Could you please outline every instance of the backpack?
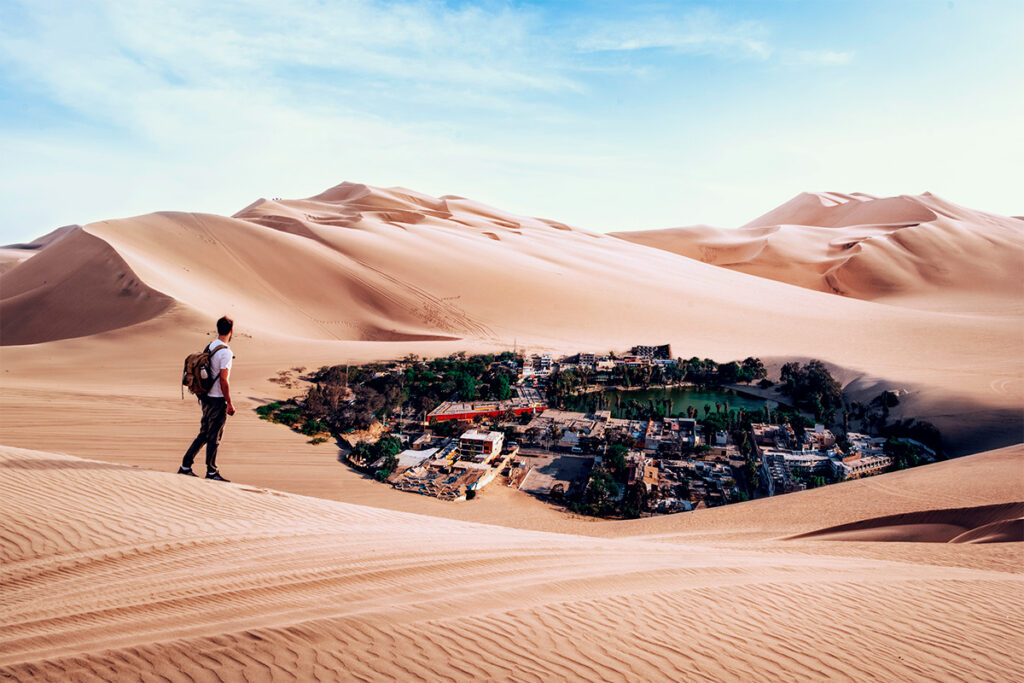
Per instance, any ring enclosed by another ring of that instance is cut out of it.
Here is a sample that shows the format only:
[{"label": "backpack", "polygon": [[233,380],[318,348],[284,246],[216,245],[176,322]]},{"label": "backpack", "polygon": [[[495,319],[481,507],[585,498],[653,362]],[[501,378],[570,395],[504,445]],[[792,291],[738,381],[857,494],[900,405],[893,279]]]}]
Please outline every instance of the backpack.
[{"label": "backpack", "polygon": [[[204,396],[210,391],[219,377],[219,373],[214,377],[212,369],[212,359],[214,354],[224,349],[230,350],[226,344],[222,344],[211,350],[207,345],[201,352],[188,355],[185,359],[182,376],[182,385],[187,388],[193,395]],[[185,392],[182,388],[182,398]]]}]

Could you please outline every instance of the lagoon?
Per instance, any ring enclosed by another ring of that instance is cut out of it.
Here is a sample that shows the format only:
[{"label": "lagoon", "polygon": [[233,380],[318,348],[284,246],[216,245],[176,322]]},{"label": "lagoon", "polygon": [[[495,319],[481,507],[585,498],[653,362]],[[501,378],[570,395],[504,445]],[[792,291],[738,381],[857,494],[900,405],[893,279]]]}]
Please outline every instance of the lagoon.
[{"label": "lagoon", "polygon": [[746,411],[755,411],[763,409],[766,404],[773,409],[778,406],[778,402],[761,398],[727,389],[714,389],[688,386],[666,388],[660,387],[630,390],[607,390],[565,398],[566,409],[581,412],[592,412],[596,410],[612,410],[612,417],[630,417],[625,408],[630,401],[637,401],[647,406],[652,400],[656,407],[671,399],[671,414],[686,416],[688,408],[693,407],[697,412],[699,418],[704,416],[706,405],[712,413],[716,410],[716,401],[725,411],[725,403],[730,410],[742,409]]}]

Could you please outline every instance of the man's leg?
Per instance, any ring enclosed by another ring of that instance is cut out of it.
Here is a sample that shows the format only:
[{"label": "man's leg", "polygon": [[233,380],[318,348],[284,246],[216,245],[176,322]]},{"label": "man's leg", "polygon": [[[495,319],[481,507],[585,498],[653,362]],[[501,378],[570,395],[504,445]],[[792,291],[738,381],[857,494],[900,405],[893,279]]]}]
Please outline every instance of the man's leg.
[{"label": "man's leg", "polygon": [[216,462],[216,456],[226,420],[226,401],[222,398],[208,398],[208,404],[210,408],[206,436],[206,466],[208,475],[217,471]]},{"label": "man's leg", "polygon": [[182,464],[182,468],[187,469],[191,469],[196,455],[202,446],[207,443],[209,438],[210,418],[210,413],[207,401],[201,399],[199,400],[202,411],[201,424],[199,433],[187,450],[184,456]]}]

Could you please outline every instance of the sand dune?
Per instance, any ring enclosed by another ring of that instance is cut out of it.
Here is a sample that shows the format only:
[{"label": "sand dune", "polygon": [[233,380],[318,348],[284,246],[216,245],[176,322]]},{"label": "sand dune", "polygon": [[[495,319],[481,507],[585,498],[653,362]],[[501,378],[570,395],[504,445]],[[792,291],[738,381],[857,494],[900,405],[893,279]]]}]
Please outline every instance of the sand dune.
[{"label": "sand dune", "polygon": [[[1024,600],[1020,530],[1024,446],[781,497],[678,516],[609,523],[570,516],[544,503],[492,484],[471,504],[455,505],[390,490],[337,463],[337,451],[256,418],[255,406],[300,391],[275,381],[285,368],[527,345],[532,349],[603,351],[642,342],[671,342],[679,356],[819,358],[832,362],[857,397],[901,387],[901,408],[939,423],[954,454],[1019,442],[1022,431],[1021,310],[999,298],[1013,289],[986,279],[1020,251],[996,216],[988,246],[1007,252],[981,265],[949,257],[950,279],[941,283],[916,275],[901,251],[891,268],[910,283],[912,309],[799,288],[547,220],[516,216],[466,199],[345,183],[305,200],[259,200],[232,217],[167,212],[62,229],[34,244],[8,247],[0,271],[2,370],[0,386],[0,585],[0,674],[16,680],[408,679],[493,680],[951,679],[1008,680],[1021,677],[1024,643],[1015,625]],[[208,338],[212,319],[226,312],[238,320],[232,387],[239,413],[228,423],[220,464],[237,483],[222,485],[170,475],[197,423],[195,402],[179,398],[180,359]],[[980,258],[989,253],[971,216],[932,197],[872,202],[831,195],[784,206],[789,222],[808,221],[815,232],[919,221]],[[979,292],[992,304],[955,313],[941,310],[944,300]],[[767,240],[794,228],[750,225]],[[746,241],[735,248],[744,260],[760,258]]]},{"label": "sand dune", "polygon": [[76,225],[71,225],[58,228],[43,236],[28,243],[11,244],[0,248],[0,274],[33,256],[63,237],[81,227]]},{"label": "sand dune", "polygon": [[168,310],[173,302],[169,297],[144,284],[110,245],[75,226],[55,241],[46,244],[35,255],[3,273],[0,315],[4,322],[0,337],[4,345],[29,344],[87,335],[124,327],[152,318]]},{"label": "sand dune", "polygon": [[[970,676],[980,680],[1012,680],[1021,670],[1021,638],[1011,617],[1024,607],[1024,576],[1005,569],[1005,557],[981,554],[973,567],[939,566],[895,551],[889,560],[831,554],[834,547],[859,548],[858,544],[786,541],[747,543],[632,537],[602,539],[471,524],[295,496],[253,486],[226,485],[36,451],[0,447],[0,479],[7,494],[0,503],[5,526],[0,552],[4,593],[0,673],[21,680],[109,680],[151,676],[174,680],[254,680],[335,677],[517,680],[594,679],[915,679]],[[801,494],[771,500],[780,508]]]},{"label": "sand dune", "polygon": [[[133,370],[158,383],[176,375],[181,357],[209,332],[210,321],[224,313],[232,315],[247,336],[236,339],[236,350],[273,373],[289,367],[404,355],[412,349],[504,349],[516,343],[534,350],[563,351],[623,349],[640,342],[671,342],[677,355],[728,359],[756,356],[768,359],[821,358],[844,370],[844,378],[877,393],[886,387],[904,390],[906,414],[936,422],[948,436],[951,451],[960,454],[1017,442],[1024,427],[1024,379],[1020,340],[1024,332],[1024,314],[1018,301],[971,313],[945,311],[954,297],[948,287],[925,297],[934,311],[922,311],[835,296],[718,267],[658,249],[540,219],[518,216],[456,196],[432,197],[409,190],[344,183],[303,200],[259,200],[232,217],[181,213],[159,213],[71,228],[49,246],[0,275],[0,309],[8,389],[15,410],[20,410],[18,382],[39,383],[38,372],[60,354],[92,368],[122,361],[127,349],[145,349],[146,364]],[[1020,261],[1020,250],[999,229],[1005,219],[991,218],[991,235],[948,216],[966,216],[961,209],[927,196],[892,203],[893,216],[905,220],[925,206],[939,218],[927,230],[948,227],[950,243],[973,255],[970,245],[984,237],[1001,258],[966,264],[949,255],[930,252],[933,262],[954,264],[956,295],[969,296],[973,286],[1001,276],[1001,263]],[[821,197],[787,209],[793,218],[822,219],[805,204],[839,212],[846,204],[825,207]],[[863,201],[835,222],[880,216]],[[265,376],[244,379],[254,396],[266,394]],[[68,338],[95,339],[85,346],[56,341]],[[796,255],[775,260],[799,268]],[[893,265],[894,278],[907,270]],[[13,430],[16,418],[2,417]]]},{"label": "sand dune", "polygon": [[799,535],[793,538],[817,538],[823,540],[862,541],[888,541],[954,543],[1024,542],[1024,503],[1009,503],[991,506],[932,510],[879,517],[827,528]]},{"label": "sand dune", "polygon": [[613,233],[618,237],[738,271],[821,291],[868,300],[878,300],[931,309],[936,308],[935,295],[943,295],[947,311],[952,297],[955,305],[991,310],[984,299],[995,298],[1000,308],[1015,307],[1024,294],[1024,224],[1019,219],[994,215],[961,207],[931,194],[878,198],[863,194],[805,193],[735,230],[701,226],[659,230]]}]

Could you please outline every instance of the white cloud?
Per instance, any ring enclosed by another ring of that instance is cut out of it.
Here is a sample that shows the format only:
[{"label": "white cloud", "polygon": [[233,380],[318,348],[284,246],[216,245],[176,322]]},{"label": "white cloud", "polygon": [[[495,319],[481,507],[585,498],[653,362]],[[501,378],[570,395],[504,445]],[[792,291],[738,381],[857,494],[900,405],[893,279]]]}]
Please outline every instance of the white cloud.
[{"label": "white cloud", "polygon": [[850,51],[816,50],[807,50],[789,49],[782,52],[782,61],[787,64],[794,65],[829,66],[844,66],[850,64],[854,58],[854,53]]},{"label": "white cloud", "polygon": [[[790,45],[760,22],[729,21],[712,12],[612,23],[552,24],[540,12],[516,5],[453,8],[437,2],[382,3],[363,0],[272,2],[165,0],[137,3],[99,1],[55,6],[27,0],[9,22],[0,4],[0,67],[17,96],[58,105],[51,121],[19,121],[0,130],[0,205],[5,205],[4,242],[33,237],[57,225],[167,208],[231,213],[259,196],[307,196],[342,180],[405,186],[433,194],[462,194],[515,211],[545,215],[593,229],[656,227],[698,221],[737,226],[802,189],[914,191],[919,177],[954,200],[999,211],[994,198],[1013,195],[1012,172],[1021,140],[996,136],[979,146],[968,124],[936,149],[950,149],[944,166],[905,139],[923,120],[899,90],[890,97],[892,110],[880,117],[878,100],[845,91],[842,102],[819,101],[814,86],[830,76],[816,67],[849,65],[862,71],[872,55]],[[757,73],[738,89],[727,75],[714,93],[655,86],[636,98],[638,73],[651,80],[676,77],[662,55],[703,55],[740,64],[729,72]],[[944,101],[927,116],[946,121],[955,103]],[[859,130],[854,123],[877,119],[878,130]],[[877,165],[901,149],[903,163]],[[954,178],[962,190],[948,191],[941,178]],[[1017,95],[1000,110],[1020,111]]]},{"label": "white cloud", "polygon": [[774,49],[765,39],[767,31],[760,23],[751,21],[728,22],[709,10],[696,10],[680,18],[661,16],[644,17],[637,20],[610,22],[598,27],[577,40],[577,49],[583,52],[616,51],[632,51],[650,49],[664,49],[682,53],[715,55],[763,60],[770,58]]}]

